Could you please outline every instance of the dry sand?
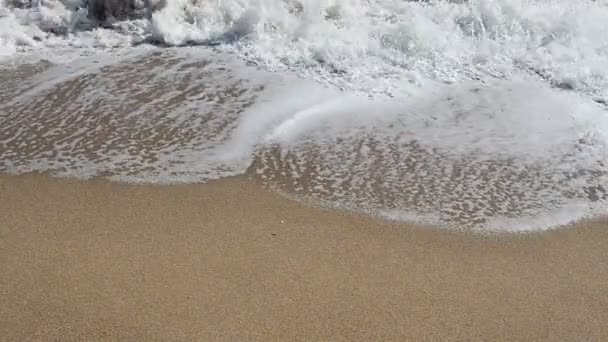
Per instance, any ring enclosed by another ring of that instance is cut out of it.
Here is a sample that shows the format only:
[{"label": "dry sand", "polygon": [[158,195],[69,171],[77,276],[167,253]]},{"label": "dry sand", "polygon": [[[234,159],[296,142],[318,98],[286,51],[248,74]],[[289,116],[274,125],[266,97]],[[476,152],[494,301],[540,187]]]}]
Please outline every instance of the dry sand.
[{"label": "dry sand", "polygon": [[0,339],[8,341],[51,340],[138,340],[142,341],[233,340],[533,340],[608,340],[608,222],[600,221],[540,234],[485,237],[383,223],[347,214],[315,208],[284,199],[241,177],[198,185],[168,186],[133,186],[100,181],[61,180],[29,175],[0,177]]}]

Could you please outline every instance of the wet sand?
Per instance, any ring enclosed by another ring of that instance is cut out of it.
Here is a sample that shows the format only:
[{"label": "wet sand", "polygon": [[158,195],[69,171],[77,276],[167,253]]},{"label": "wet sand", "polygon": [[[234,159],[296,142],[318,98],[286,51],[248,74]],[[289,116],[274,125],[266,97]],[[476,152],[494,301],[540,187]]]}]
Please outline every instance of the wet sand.
[{"label": "wet sand", "polygon": [[286,200],[245,179],[233,178],[201,185],[155,186],[124,185],[99,180],[87,181],[53,179],[38,175],[0,177],[0,340],[60,340],[65,341],[128,340],[163,341],[212,340],[574,340],[598,341],[608,339],[608,222],[600,220],[545,233],[486,237],[427,228],[394,225]]}]

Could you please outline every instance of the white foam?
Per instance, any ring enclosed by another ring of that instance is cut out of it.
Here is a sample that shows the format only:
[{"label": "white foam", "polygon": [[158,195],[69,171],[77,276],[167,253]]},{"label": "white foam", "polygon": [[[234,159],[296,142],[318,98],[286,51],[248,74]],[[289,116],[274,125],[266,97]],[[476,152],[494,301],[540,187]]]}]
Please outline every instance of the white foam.
[{"label": "white foam", "polygon": [[363,92],[389,93],[395,96],[410,94],[433,82],[456,82],[472,79],[508,78],[513,74],[534,74],[556,85],[570,87],[600,99],[606,99],[608,84],[608,7],[607,1],[528,0],[420,1],[364,0],[299,0],[277,2],[273,0],[167,1],[165,7],[155,4],[156,11],[150,20],[143,19],[114,23],[114,29],[92,28],[84,3],[74,0],[44,0],[29,9],[11,8],[5,0],[0,3],[0,51],[7,56],[21,50],[76,47],[87,50],[130,45],[149,36],[168,44],[179,45],[193,43],[224,43],[220,48],[273,70],[293,70],[307,77]]},{"label": "white foam", "polygon": [[[576,93],[552,88],[534,79],[516,79],[507,81],[496,81],[482,85],[475,82],[467,82],[456,85],[428,88],[420,95],[397,101],[375,100],[343,94],[323,99],[314,97],[310,105],[293,112],[291,116],[275,128],[267,138],[285,144],[297,141],[301,135],[322,135],[345,134],[356,127],[369,127],[371,132],[378,126],[382,126],[383,132],[407,134],[429,149],[438,148],[448,155],[476,155],[482,158],[516,158],[522,161],[538,161],[561,157],[581,141],[585,141],[586,153],[579,155],[577,161],[580,167],[608,157],[605,153],[608,140],[608,111],[603,107]],[[291,101],[280,95],[275,104]],[[389,125],[396,127],[390,131]],[[591,161],[583,159],[588,156]]]},{"label": "white foam", "polygon": [[0,171],[16,172],[47,171],[62,176],[80,175],[84,177],[104,175],[112,179],[133,182],[152,182],[161,183],[202,181],[242,173],[249,166],[253,145],[233,146],[244,158],[226,155],[217,150],[231,139],[241,114],[262,92],[260,88],[276,77],[245,67],[229,56],[218,56],[208,51],[183,51],[140,48],[119,56],[112,54],[81,59],[68,65],[53,66],[28,80],[20,94],[0,104],[0,139],[6,148],[0,151]]},{"label": "white foam", "polygon": [[294,111],[293,115],[276,124],[266,137],[269,145],[279,145],[279,154],[270,151],[262,156],[257,171],[265,181],[280,183],[286,190],[309,195],[321,201],[335,201],[341,206],[409,221],[414,218],[425,222],[487,229],[519,231],[559,226],[601,211],[596,202],[607,198],[608,169],[604,161],[608,159],[608,116],[605,108],[575,93],[552,88],[534,79],[489,82],[481,86],[475,82],[429,89],[422,95],[398,101],[380,101],[343,95],[316,101],[310,106]]},{"label": "white foam", "polygon": [[601,97],[606,96],[608,52],[606,48],[608,40],[608,8],[605,1],[578,1],[556,0],[549,1],[493,0],[454,2],[442,1],[420,2],[395,1],[319,0],[300,1],[302,11],[294,10],[294,2],[228,0],[192,4],[185,1],[170,2],[166,8],[155,14],[153,19],[154,35],[172,44],[220,39],[224,34],[239,31],[240,43],[225,47],[272,69],[294,69],[308,76],[364,91],[390,92],[395,95],[415,91],[413,84],[424,84],[434,80],[454,82],[465,79],[507,75],[523,70],[532,71],[557,84],[564,84]]},{"label": "white foam", "polygon": [[504,232],[528,232],[541,231],[569,225],[582,220],[605,214],[607,210],[598,205],[591,205],[587,202],[581,201],[570,201],[557,210],[541,211],[531,215],[506,219],[502,218],[491,220],[482,226],[476,228],[477,231]]},{"label": "white foam", "polygon": [[[531,0],[409,1],[379,0],[274,0],[168,1],[148,18],[115,22],[103,29],[90,20],[83,0],[42,0],[27,8],[17,8],[2,0],[0,4],[0,57],[5,65],[45,58],[55,65],[7,91],[0,85],[0,94],[9,98],[0,104],[1,142],[10,149],[0,152],[0,170],[10,172],[47,171],[72,176],[104,175],[116,180],[136,182],[194,182],[242,173],[253,163],[259,176],[317,200],[349,208],[411,220],[499,230],[531,230],[559,225],[605,210],[608,150],[608,9],[607,1]],[[168,45],[196,45],[213,46],[181,50],[169,49],[155,57],[153,48],[133,45],[149,39]],[[54,128],[28,136],[28,130],[46,122]],[[233,56],[263,69],[247,68]],[[50,151],[42,141],[54,141]],[[58,95],[69,99],[65,104],[57,100]],[[108,141],[97,141],[106,133]],[[137,65],[152,63],[141,70]]]}]

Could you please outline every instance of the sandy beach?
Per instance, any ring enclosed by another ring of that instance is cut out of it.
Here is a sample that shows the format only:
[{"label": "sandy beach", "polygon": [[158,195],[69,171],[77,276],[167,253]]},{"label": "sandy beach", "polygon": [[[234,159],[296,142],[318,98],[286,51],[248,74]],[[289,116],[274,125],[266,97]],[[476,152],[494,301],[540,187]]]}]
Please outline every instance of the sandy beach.
[{"label": "sandy beach", "polygon": [[153,340],[163,341],[214,340],[511,340],[598,341],[608,339],[608,222],[597,221],[555,231],[523,235],[483,236],[385,223],[344,213],[316,208],[279,197],[245,178],[232,178],[200,185],[150,186],[117,184],[101,180],[84,181],[55,179],[40,175],[0,176],[0,341],[50,340],[76,341]]},{"label": "sandy beach", "polygon": [[534,0],[466,1],[310,1],[0,0],[0,341],[608,341],[608,24],[607,1]]}]

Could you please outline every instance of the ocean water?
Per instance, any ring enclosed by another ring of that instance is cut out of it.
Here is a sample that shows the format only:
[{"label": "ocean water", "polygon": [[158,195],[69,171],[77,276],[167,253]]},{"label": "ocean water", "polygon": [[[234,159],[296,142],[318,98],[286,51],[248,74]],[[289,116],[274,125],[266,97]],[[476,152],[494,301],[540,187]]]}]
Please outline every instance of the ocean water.
[{"label": "ocean water", "polygon": [[[608,2],[604,0],[471,0],[449,1],[353,0],[209,0],[134,0],[130,1],[94,0],[0,0],[0,172],[21,173],[36,171],[77,178],[104,177],[118,181],[144,183],[196,183],[243,173],[278,191],[303,200],[391,219],[478,231],[532,231],[552,228],[584,218],[608,213]],[[102,3],[107,5],[103,18],[93,12]]]}]

